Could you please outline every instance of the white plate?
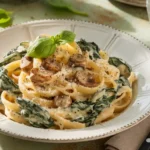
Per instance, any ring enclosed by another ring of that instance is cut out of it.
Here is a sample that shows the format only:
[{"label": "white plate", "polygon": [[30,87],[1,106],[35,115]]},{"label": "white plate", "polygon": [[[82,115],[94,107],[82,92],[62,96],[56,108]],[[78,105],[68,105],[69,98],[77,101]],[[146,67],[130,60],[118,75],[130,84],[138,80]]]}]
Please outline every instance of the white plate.
[{"label": "white plate", "polygon": [[146,7],[146,0],[115,0],[126,4],[142,7]]},{"label": "white plate", "polygon": [[105,50],[112,56],[120,57],[129,63],[133,68],[134,72],[137,72],[138,78],[138,92],[137,99],[122,113],[117,117],[111,120],[101,124],[83,129],[73,130],[66,130],[40,129],[31,127],[14,122],[8,119],[4,116],[0,114],[0,131],[6,134],[20,138],[30,140],[40,141],[47,142],[69,142],[86,141],[91,140],[98,139],[110,136],[125,130],[137,124],[145,118],[150,114],[150,68],[149,70],[150,62],[150,52],[148,48],[144,44],[133,37],[122,32],[111,28],[107,26],[79,21],[55,20],[45,20],[39,21],[30,22],[8,28],[0,32],[0,55],[1,57],[8,51],[18,45],[21,41],[32,40],[37,36],[41,34],[48,34],[53,35],[63,30],[70,30],[75,32],[77,36],[75,37],[78,39],[83,38],[89,41],[93,41],[97,43],[101,49]]}]

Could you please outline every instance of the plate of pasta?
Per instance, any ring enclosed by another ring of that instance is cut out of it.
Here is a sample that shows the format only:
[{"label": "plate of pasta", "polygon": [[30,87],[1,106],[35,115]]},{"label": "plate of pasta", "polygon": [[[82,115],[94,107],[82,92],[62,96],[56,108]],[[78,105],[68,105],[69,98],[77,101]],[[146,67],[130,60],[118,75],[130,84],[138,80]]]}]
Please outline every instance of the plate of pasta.
[{"label": "plate of pasta", "polygon": [[[143,43],[132,37],[122,32],[103,25],[78,21],[58,20],[44,20],[40,21],[29,22],[6,29],[0,32],[1,57],[0,68],[0,89],[1,93],[0,110],[0,131],[6,134],[25,139],[47,142],[72,142],[92,140],[106,137],[125,130],[137,124],[144,119],[150,114],[150,103],[149,98],[150,82],[149,78],[150,72],[147,67],[150,63],[150,54],[149,50]],[[14,34],[14,38],[10,37]]]}]

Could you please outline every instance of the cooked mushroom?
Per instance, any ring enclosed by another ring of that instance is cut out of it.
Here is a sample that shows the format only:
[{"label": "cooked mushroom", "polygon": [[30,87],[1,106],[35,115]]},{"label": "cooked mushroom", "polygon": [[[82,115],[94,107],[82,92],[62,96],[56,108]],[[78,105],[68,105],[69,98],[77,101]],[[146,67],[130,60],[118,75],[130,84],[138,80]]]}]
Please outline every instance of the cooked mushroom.
[{"label": "cooked mushroom", "polygon": [[32,69],[33,65],[33,61],[31,57],[28,57],[26,56],[22,58],[21,61],[20,67],[23,71],[28,72]]},{"label": "cooked mushroom", "polygon": [[90,87],[94,87],[98,85],[99,84],[97,80],[96,79],[96,75],[93,73],[86,70],[82,71],[78,71],[76,74],[76,78],[78,83],[84,86]]},{"label": "cooked mushroom", "polygon": [[61,70],[61,63],[58,62],[54,59],[50,57],[45,59],[44,59],[42,63],[42,67],[46,69],[47,70],[51,71],[55,73]]},{"label": "cooked mushroom", "polygon": [[50,79],[51,81],[52,72],[50,72],[42,68],[38,69],[40,68],[34,68],[31,70],[31,74],[30,78],[33,83],[37,85],[42,85],[49,81]]},{"label": "cooked mushroom", "polygon": [[79,54],[75,54],[71,56],[69,60],[69,66],[76,67],[83,67],[83,69],[86,65],[86,59],[83,55]]},{"label": "cooked mushroom", "polygon": [[54,104],[58,107],[67,107],[71,105],[72,101],[73,100],[69,97],[71,96],[63,95],[59,95],[61,96],[56,96],[54,99]]}]

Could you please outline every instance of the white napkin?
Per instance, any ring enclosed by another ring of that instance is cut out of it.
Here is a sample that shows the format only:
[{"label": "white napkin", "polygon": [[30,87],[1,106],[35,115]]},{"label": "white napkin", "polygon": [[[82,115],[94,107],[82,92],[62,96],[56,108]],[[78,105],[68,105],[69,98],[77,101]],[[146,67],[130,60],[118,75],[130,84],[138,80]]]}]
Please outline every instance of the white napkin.
[{"label": "white napkin", "polygon": [[114,136],[109,139],[105,144],[105,150],[138,150],[150,131],[150,115],[148,118],[142,121],[142,122],[135,126],[129,129]]}]

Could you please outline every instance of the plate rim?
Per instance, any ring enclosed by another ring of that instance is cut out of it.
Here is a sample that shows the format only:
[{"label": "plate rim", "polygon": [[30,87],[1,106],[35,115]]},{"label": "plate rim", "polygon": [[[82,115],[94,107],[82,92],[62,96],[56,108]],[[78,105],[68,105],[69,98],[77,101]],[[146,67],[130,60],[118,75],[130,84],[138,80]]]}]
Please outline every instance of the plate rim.
[{"label": "plate rim", "polygon": [[[111,131],[107,132],[102,135],[91,136],[74,138],[66,139],[50,139],[27,136],[19,135],[19,134],[4,130],[3,131],[0,127],[0,132],[6,135],[8,135],[17,138],[32,141],[42,142],[51,143],[70,143],[77,142],[90,141],[99,139],[111,136],[118,133],[126,130],[138,124],[145,119],[150,115],[150,110],[149,110],[142,115],[138,118],[134,120],[130,121],[130,124],[127,124],[121,127]],[[98,27],[103,26],[101,27],[106,27],[112,30],[127,36],[132,38],[135,42],[136,41],[144,46],[145,50],[149,51],[150,53],[150,49],[147,45],[137,38],[126,32],[122,31],[118,29],[116,29],[108,25],[101,24],[94,22],[88,21],[84,21],[68,19],[42,19],[44,20],[39,20],[29,21],[22,23],[14,25],[11,26],[4,29],[0,30],[0,34],[5,31],[10,30],[16,27],[20,27],[20,26],[33,24],[45,22],[51,22],[56,21],[69,22],[76,23],[76,22],[81,24],[83,23],[87,25],[92,25],[92,24],[97,26]]]}]

